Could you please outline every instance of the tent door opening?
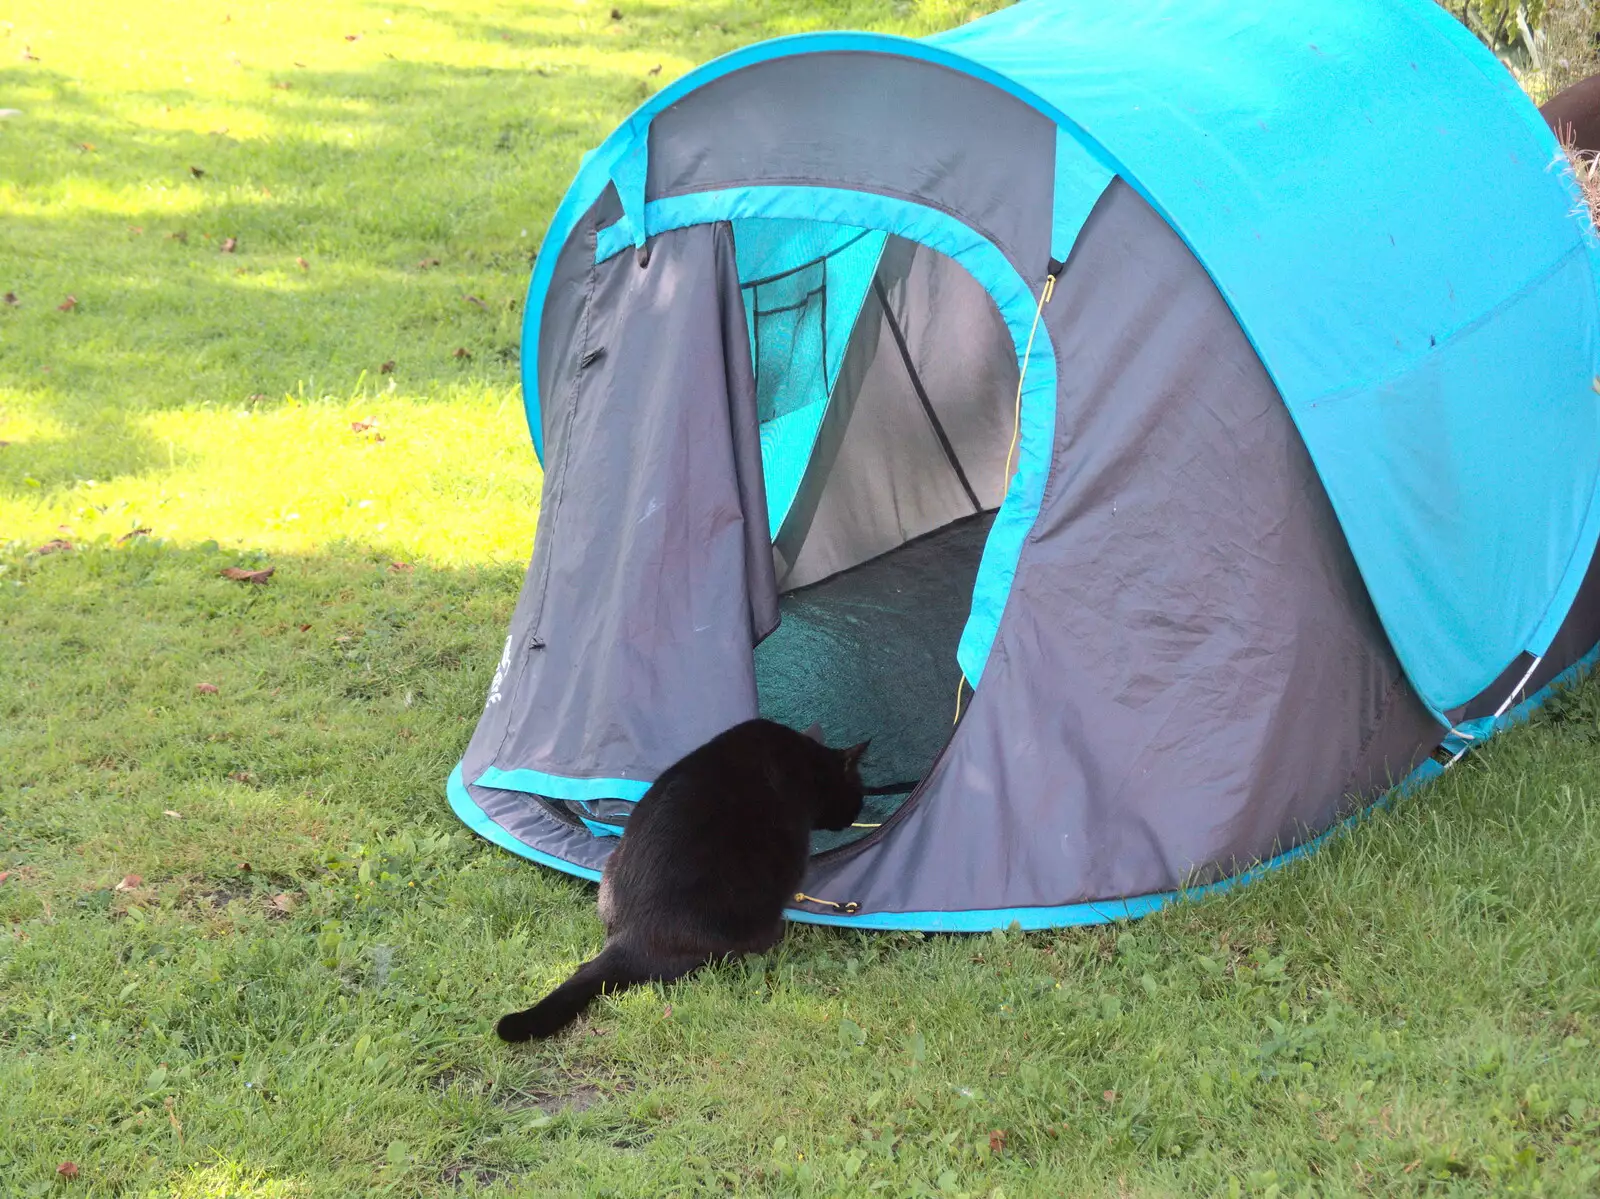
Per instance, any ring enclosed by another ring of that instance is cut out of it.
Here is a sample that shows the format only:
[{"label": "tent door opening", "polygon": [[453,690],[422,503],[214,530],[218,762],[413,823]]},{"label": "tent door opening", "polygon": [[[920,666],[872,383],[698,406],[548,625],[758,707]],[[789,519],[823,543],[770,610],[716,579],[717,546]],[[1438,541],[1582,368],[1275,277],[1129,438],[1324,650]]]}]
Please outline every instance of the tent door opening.
[{"label": "tent door opening", "polygon": [[[953,735],[960,671],[955,658],[987,534],[1003,495],[1018,373],[1014,343],[987,290],[952,259],[914,241],[866,229],[798,220],[742,219],[732,223],[756,386],[763,469],[780,594],[781,625],[754,652],[761,715],[801,728],[819,721],[832,745],[873,739],[862,773],[871,793],[860,823],[878,825],[905,801]],[[864,827],[837,834],[818,834],[813,849],[820,852],[870,832]]]}]

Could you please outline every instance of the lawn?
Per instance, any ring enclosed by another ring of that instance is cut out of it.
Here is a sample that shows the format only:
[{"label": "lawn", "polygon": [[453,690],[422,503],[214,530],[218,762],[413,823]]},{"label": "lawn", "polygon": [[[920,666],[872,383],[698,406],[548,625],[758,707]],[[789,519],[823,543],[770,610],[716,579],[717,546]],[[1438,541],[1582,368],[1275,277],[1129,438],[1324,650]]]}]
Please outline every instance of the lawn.
[{"label": "lawn", "polygon": [[[298,4],[11,0],[1,22],[0,165],[0,535],[0,1195],[312,1197],[363,1194],[1193,1195],[1596,1194],[1600,1176],[1600,685],[1584,688],[1312,859],[1235,894],[1117,928],[959,938],[796,929],[774,956],[600,1003],[572,1036],[513,1051],[492,1039],[493,1019],[532,1000],[600,945],[592,889],[478,842],[448,812],[442,786],[480,711],[533,533],[540,488],[516,381],[521,301],[534,247],[579,157],[643,98],[702,59],[767,35],[840,25],[919,33],[960,22],[983,4],[557,0]],[[221,578],[224,567],[271,568],[265,586]]]}]

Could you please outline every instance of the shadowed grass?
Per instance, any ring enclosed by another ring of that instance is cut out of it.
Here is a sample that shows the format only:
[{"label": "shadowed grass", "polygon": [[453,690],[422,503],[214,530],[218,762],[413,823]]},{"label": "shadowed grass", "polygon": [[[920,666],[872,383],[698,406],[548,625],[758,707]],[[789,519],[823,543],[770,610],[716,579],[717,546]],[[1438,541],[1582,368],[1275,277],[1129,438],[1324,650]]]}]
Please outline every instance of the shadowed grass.
[{"label": "shadowed grass", "polygon": [[[599,946],[592,889],[477,842],[449,815],[441,785],[476,721],[517,591],[536,513],[539,481],[522,425],[515,356],[528,257],[579,156],[647,93],[703,58],[758,37],[829,25],[923,32],[967,17],[970,5],[653,3],[471,3],[452,5],[34,4],[0,14],[0,105],[25,112],[0,124],[0,294],[0,421],[0,641],[0,1193],[296,1199],[359,1194],[1146,1195],[1593,1194],[1600,1176],[1600,821],[1600,687],[1589,686],[1315,857],[1236,894],[1120,928],[946,939],[797,928],[773,956],[600,1002],[570,1037],[512,1052],[491,1039],[494,1017],[529,1002]],[[264,588],[220,579],[229,565],[276,568]],[[63,535],[79,549],[40,555],[31,548]]]},{"label": "shadowed grass", "polygon": [[10,650],[0,679],[0,824],[0,1127],[0,1177],[48,1184],[58,1161],[79,1162],[86,1193],[339,1195],[392,1184],[402,1193],[647,1194],[717,1190],[804,1195],[846,1193],[1094,1194],[1299,1193],[1587,1193],[1600,1173],[1600,920],[1600,839],[1590,807],[1600,784],[1600,688],[1589,687],[1318,856],[1235,895],[1121,928],[958,939],[797,929],[773,957],[600,1003],[574,1035],[534,1051],[508,1051],[491,1038],[491,1020],[556,982],[600,942],[589,888],[475,842],[447,813],[439,783],[470,732],[520,579],[515,567],[392,570],[386,556],[274,557],[278,573],[264,589],[221,580],[218,567],[258,557],[134,541],[122,548],[8,557],[0,577],[0,633]]}]

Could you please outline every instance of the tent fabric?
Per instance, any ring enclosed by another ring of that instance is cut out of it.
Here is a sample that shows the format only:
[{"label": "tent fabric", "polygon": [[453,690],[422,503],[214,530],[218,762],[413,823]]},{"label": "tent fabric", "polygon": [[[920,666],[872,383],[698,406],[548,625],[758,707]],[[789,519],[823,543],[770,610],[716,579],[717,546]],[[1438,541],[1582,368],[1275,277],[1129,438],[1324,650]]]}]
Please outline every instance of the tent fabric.
[{"label": "tent fabric", "polygon": [[756,219],[734,224],[734,242],[754,365],[770,535],[776,537],[806,473],[821,423],[845,356],[845,349],[869,290],[886,237],[882,232],[816,222]]},{"label": "tent fabric", "polygon": [[[778,613],[755,414],[755,386],[731,233],[727,225],[699,225],[660,238],[647,268],[628,254],[591,267],[579,337],[579,359],[550,452],[534,552],[488,706],[466,755],[476,781],[563,799],[638,798],[662,769],[718,732],[757,713],[757,694],[750,647],[777,625]],[[632,396],[628,419],[618,420],[609,396]]]},{"label": "tent fabric", "polygon": [[[1066,113],[1140,184],[1219,281],[1296,419],[1397,650],[1422,694],[1439,710],[1470,700],[1522,650],[1543,651],[1577,589],[1595,539],[1595,463],[1600,460],[1600,407],[1593,392],[1597,246],[1586,219],[1574,219],[1575,194],[1553,135],[1511,77],[1434,2],[1325,0],[1287,5],[1196,3],[1116,6],[1034,0],[930,40],[1012,78]],[[1550,479],[1542,445],[1571,447],[1563,477]],[[1505,396],[1522,392],[1518,421],[1505,421]],[[1448,429],[1448,436],[1396,437],[1396,430]]]},{"label": "tent fabric", "polygon": [[[1545,124],[1498,64],[1428,0],[1146,1],[1114,11],[1080,0],[1031,0],[923,42],[866,34],[803,35],[736,51],[662,90],[587,158],[551,222],[530,283],[522,360],[530,431],[548,473],[538,540],[484,716],[448,793],[472,828],[531,857],[588,876],[598,869],[648,781],[680,753],[757,710],[800,724],[811,709],[833,736],[876,728],[877,769],[920,777],[910,798],[886,797],[882,828],[816,855],[806,893],[850,901],[862,926],[946,928],[1070,922],[1149,910],[1192,883],[1248,876],[1251,862],[1287,860],[1398,779],[1426,777],[1441,736],[1447,753],[1504,725],[1504,708],[1591,656],[1600,436],[1596,375],[1596,240]],[[937,728],[962,679],[976,688],[951,736]],[[840,920],[826,903],[793,917]]]},{"label": "tent fabric", "polygon": [[1208,276],[1156,214],[1132,190],[1118,184],[1096,210],[1047,310],[1065,371],[1054,486],[1024,553],[990,666],[953,741],[893,834],[868,849],[818,860],[806,893],[854,900],[870,911],[938,910],[942,893],[982,894],[988,907],[1021,909],[1164,891],[1226,875],[1306,839],[1407,774],[1443,735],[1407,684],[1375,617],[1303,446],[1274,387]]},{"label": "tent fabric", "polygon": [[[1013,339],[1018,360],[1029,359],[1017,405],[1016,468],[996,518],[974,588],[971,610],[957,654],[965,678],[978,685],[1009,593],[1019,551],[1036,518],[1044,490],[1054,432],[1057,367],[1048,329],[1033,320],[1039,300],[1009,257],[970,226],[930,204],[852,192],[837,188],[750,186],[652,201],[646,205],[643,220],[652,234],[712,221],[756,218],[811,219],[831,224],[848,224],[847,213],[872,222],[875,227],[943,252],[986,287]],[[602,229],[596,253],[602,261],[622,248],[615,239],[605,240]]]},{"label": "tent fabric", "polygon": [[[766,109],[816,115],[807,136],[764,142],[803,155],[801,179],[853,169],[847,150],[870,142],[859,115],[885,106],[833,103],[923,64],[947,82],[910,88],[922,109],[960,73],[991,84],[990,116],[1006,97],[1051,118],[1150,200],[1212,273],[1296,418],[1396,650],[1429,706],[1441,713],[1474,697],[1521,652],[1544,649],[1573,598],[1600,527],[1595,495],[1600,427],[1593,390],[1596,246],[1547,126],[1493,57],[1428,0],[1314,0],[1297,6],[1152,0],[1127,11],[1072,0],[1031,0],[925,42],[858,34],[781,38],[710,63],[647,103],[579,175],[579,196],[609,179],[607,161],[648,143],[652,186],[667,192],[709,186],[708,174],[774,172],[742,135],[775,130]],[[1000,226],[1036,193],[1019,158],[1055,172],[1054,146],[1007,158],[987,171],[922,168],[935,184],[1010,181],[1023,201],[957,209]],[[751,113],[728,104],[716,148],[674,154],[673,116],[742,81],[743,98],[768,98]],[[962,161],[1021,147],[1038,124],[1018,117],[975,136],[968,106],[938,112]],[[1541,407],[1512,428],[1498,420],[1507,360],[1534,366]],[[1054,231],[1033,220],[1002,244],[1016,248],[1032,279],[1044,264]],[[875,66],[813,80],[800,56],[857,59],[870,53]],[[1361,453],[1376,428],[1393,444],[1401,430],[1450,428],[1450,437],[1410,437],[1396,454]],[[1557,441],[1575,450],[1552,480],[1537,451]],[[536,270],[526,319],[537,333],[544,282]],[[666,159],[728,164],[723,171],[657,166]],[[1526,356],[1524,332],[1534,326],[1546,353]],[[575,212],[558,212],[550,234],[563,239]],[[540,440],[536,390],[528,395],[536,445]]]},{"label": "tent fabric", "polygon": [[[1005,460],[1014,414],[994,398],[1015,395],[1019,368],[1011,336],[987,292],[951,258],[905,238],[890,237],[811,458],[803,486],[774,542],[781,588],[800,588],[851,568],[959,520],[996,509],[1006,489]],[[966,581],[964,615],[976,578]]]}]

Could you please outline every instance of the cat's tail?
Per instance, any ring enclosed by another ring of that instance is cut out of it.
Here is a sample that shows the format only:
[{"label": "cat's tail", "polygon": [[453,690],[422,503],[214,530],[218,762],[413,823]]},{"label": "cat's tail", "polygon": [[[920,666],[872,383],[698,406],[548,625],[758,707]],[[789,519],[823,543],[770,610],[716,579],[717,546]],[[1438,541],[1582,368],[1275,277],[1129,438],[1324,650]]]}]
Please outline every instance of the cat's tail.
[{"label": "cat's tail", "polygon": [[581,965],[573,976],[533,1007],[503,1016],[497,1026],[498,1035],[506,1041],[515,1043],[550,1037],[574,1021],[601,992],[615,993],[632,986],[669,976],[638,964],[628,949],[618,942],[611,942],[593,959]]}]

